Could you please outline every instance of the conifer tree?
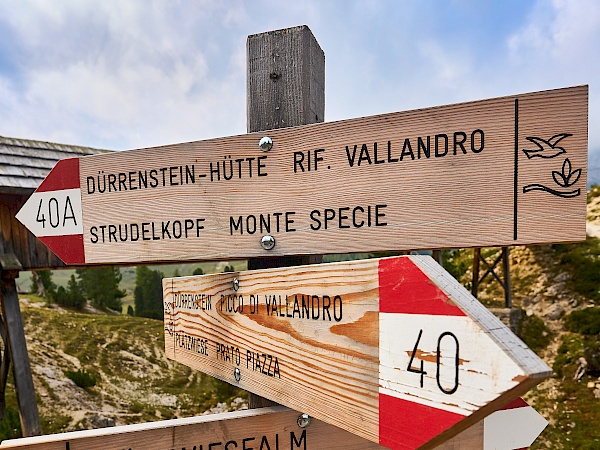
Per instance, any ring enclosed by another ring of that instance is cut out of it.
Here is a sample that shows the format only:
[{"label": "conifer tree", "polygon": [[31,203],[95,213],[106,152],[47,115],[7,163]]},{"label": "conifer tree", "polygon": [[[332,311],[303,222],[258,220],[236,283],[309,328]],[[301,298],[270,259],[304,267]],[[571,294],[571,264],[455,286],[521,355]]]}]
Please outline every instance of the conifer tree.
[{"label": "conifer tree", "polygon": [[122,278],[120,269],[115,267],[110,267],[106,268],[98,268],[78,269],[77,273],[79,277],[81,287],[87,298],[93,306],[102,309],[111,309],[117,311],[122,311],[122,299],[127,293],[123,290],[119,289],[119,284]]},{"label": "conifer tree", "polygon": [[163,274],[159,271],[149,269],[147,266],[138,266],[136,269],[136,285],[134,291],[134,295],[135,311],[137,316],[157,319],[162,321],[163,317],[163,303],[162,282]]}]

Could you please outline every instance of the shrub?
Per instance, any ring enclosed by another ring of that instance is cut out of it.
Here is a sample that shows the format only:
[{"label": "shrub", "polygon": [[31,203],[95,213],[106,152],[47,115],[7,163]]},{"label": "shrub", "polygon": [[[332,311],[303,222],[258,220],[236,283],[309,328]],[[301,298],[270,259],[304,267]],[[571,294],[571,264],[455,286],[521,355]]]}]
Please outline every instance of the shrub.
[{"label": "shrub", "polygon": [[570,331],[586,335],[595,335],[600,334],[600,308],[594,307],[576,311],[574,311],[565,317],[566,328]]},{"label": "shrub", "polygon": [[600,300],[600,241],[596,238],[588,236],[585,242],[572,244],[556,244],[552,246],[555,250],[561,265],[566,265],[572,275],[571,287],[578,293],[596,301]]},{"label": "shrub", "polygon": [[543,350],[548,346],[552,339],[552,334],[542,319],[534,315],[530,316],[523,315],[519,325],[519,330],[518,335],[527,345],[530,349],[537,353],[541,352]]},{"label": "shrub", "polygon": [[66,371],[65,375],[70,379],[78,386],[85,389],[85,388],[92,387],[96,385],[96,379],[94,375],[88,372],[84,369],[80,369],[76,371]]},{"label": "shrub", "polygon": [[22,437],[22,433],[19,415],[17,411],[12,408],[8,407],[6,410],[6,414],[3,420],[0,420],[0,440],[19,438]]}]

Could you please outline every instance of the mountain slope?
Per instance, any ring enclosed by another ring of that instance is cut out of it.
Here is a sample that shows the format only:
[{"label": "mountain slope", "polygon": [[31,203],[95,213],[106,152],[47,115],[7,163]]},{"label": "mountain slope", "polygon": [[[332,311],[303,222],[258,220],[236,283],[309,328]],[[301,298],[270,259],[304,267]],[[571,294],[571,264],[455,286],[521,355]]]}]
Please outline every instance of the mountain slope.
[{"label": "mountain slope", "polygon": [[[44,433],[140,422],[202,414],[223,400],[231,400],[239,394],[238,390],[170,360],[164,356],[164,336],[163,323],[159,321],[122,315],[92,314],[76,313],[23,298],[21,302],[25,329],[36,391],[39,396],[39,410],[44,419]],[[68,372],[88,373],[97,380],[95,386],[83,389],[67,377]],[[243,403],[239,400],[231,408],[243,407]],[[221,405],[221,410],[229,408]]]}]

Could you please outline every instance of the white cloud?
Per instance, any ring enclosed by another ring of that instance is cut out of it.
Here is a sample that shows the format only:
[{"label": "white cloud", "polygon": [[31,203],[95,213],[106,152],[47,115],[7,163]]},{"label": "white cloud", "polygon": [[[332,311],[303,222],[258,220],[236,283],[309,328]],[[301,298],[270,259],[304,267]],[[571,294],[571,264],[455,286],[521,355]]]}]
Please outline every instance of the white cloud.
[{"label": "white cloud", "polygon": [[[219,68],[216,62],[207,63],[206,53],[220,53],[219,35],[206,24],[219,25],[220,19],[227,25],[239,20],[231,10],[212,2],[194,3],[192,10],[175,10],[171,2],[102,2],[95,4],[80,2],[62,2],[48,7],[48,2],[28,2],[27,7],[16,7],[6,19],[11,24],[16,45],[20,46],[30,60],[24,61],[20,69],[20,89],[11,95],[12,114],[2,114],[2,129],[23,130],[17,123],[35,118],[26,137],[110,147],[127,147],[148,146],[226,134],[224,127],[243,133],[244,115],[244,72],[240,70],[239,46],[234,49],[233,56],[221,59],[228,66],[233,66],[235,75],[218,77],[230,67]],[[238,103],[239,114],[231,114],[231,109],[218,106]],[[5,77],[3,86],[11,83]],[[231,127],[232,118],[238,126]],[[80,142],[67,141],[73,137]],[[231,98],[234,92],[238,100]]]}]

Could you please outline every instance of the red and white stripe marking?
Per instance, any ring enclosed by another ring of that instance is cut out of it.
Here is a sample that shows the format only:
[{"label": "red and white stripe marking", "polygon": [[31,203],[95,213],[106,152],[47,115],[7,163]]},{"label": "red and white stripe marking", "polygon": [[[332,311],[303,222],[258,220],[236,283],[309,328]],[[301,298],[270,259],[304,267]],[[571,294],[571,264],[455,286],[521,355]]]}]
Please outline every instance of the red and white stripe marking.
[{"label": "red and white stripe marking", "polygon": [[71,158],[59,161],[17,214],[16,218],[67,264],[85,264],[85,259],[83,236],[83,228],[82,207],[79,171],[79,158]]},{"label": "red and white stripe marking", "polygon": [[446,292],[439,288],[419,266],[419,258],[382,259],[379,268],[380,300],[379,337],[380,354],[379,381],[380,444],[392,448],[414,449],[419,447],[516,386],[528,376],[524,371],[473,318],[469,317]]}]

